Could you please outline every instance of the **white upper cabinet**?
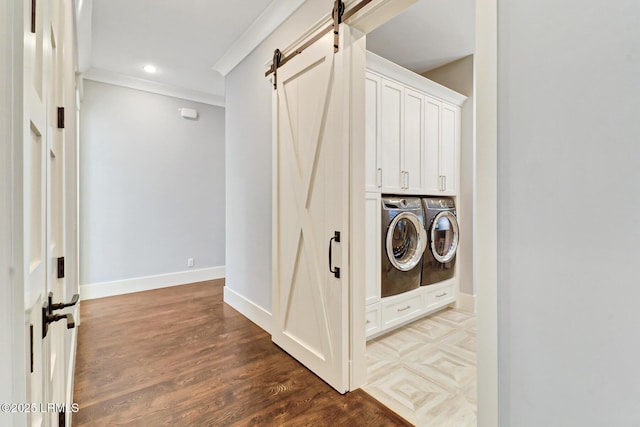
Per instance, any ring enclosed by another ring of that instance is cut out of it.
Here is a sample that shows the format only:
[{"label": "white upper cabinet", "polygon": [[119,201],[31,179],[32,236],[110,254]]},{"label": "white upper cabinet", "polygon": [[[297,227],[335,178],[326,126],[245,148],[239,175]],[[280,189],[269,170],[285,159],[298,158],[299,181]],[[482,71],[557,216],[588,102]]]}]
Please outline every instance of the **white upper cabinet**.
[{"label": "white upper cabinet", "polygon": [[460,107],[426,96],[425,125],[425,148],[424,152],[425,174],[424,194],[443,195],[456,195],[459,169],[460,121]]},{"label": "white upper cabinet", "polygon": [[441,191],[440,168],[440,143],[441,127],[442,103],[434,98],[426,96],[425,118],[425,194],[437,194]]},{"label": "white upper cabinet", "polygon": [[402,137],[403,93],[403,86],[381,78],[381,103],[380,107],[381,111],[380,129],[381,149],[381,161],[379,165],[381,170],[382,191],[399,191],[404,188],[404,181]]},{"label": "white upper cabinet", "polygon": [[424,111],[425,97],[420,93],[405,87],[404,92],[404,104],[403,127],[404,131],[403,146],[404,150],[403,157],[404,161],[403,166],[404,177],[403,188],[410,193],[414,194],[422,192],[423,186],[424,169],[423,164],[424,140]]},{"label": "white upper cabinet", "polygon": [[380,129],[380,78],[367,72],[366,79],[366,101],[365,105],[366,111],[366,120],[365,144],[366,158],[365,179],[366,191],[379,191],[382,185],[381,164]]},{"label": "white upper cabinet", "polygon": [[465,101],[466,97],[401,67],[368,51],[367,55],[366,98],[366,190],[391,194],[436,195],[456,195],[459,170],[460,119],[460,105]]},{"label": "white upper cabinet", "polygon": [[444,194],[451,195],[457,195],[459,167],[460,126],[460,107],[444,103],[443,102],[442,109],[441,135],[439,148],[440,154],[439,162],[440,178],[440,189]]}]

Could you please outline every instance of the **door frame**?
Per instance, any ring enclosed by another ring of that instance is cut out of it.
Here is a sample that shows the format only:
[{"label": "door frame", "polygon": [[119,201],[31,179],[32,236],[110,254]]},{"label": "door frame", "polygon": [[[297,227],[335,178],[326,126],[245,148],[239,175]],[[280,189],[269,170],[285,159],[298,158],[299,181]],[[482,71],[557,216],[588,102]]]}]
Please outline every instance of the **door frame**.
[{"label": "door frame", "polygon": [[[0,105],[1,120],[6,122],[8,126],[0,126],[0,138],[11,142],[0,149],[0,158],[3,174],[2,179],[10,185],[0,188],[2,200],[0,204],[2,223],[0,227],[0,252],[2,256],[0,260],[0,280],[8,285],[0,288],[0,310],[6,318],[8,327],[2,329],[11,343],[10,350],[0,355],[0,377],[8,379],[12,386],[8,393],[11,399],[7,402],[22,402],[26,396],[27,388],[25,372],[26,368],[26,358],[28,351],[25,330],[23,263],[23,247],[21,233],[16,230],[23,230],[22,170],[20,166],[23,160],[22,153],[23,57],[22,41],[23,36],[22,3],[12,0],[0,0],[0,7],[4,13],[0,14],[0,26],[2,33],[0,51],[0,75],[2,79],[0,86],[5,101]],[[0,413],[0,419],[19,426],[26,425],[26,413]]]}]

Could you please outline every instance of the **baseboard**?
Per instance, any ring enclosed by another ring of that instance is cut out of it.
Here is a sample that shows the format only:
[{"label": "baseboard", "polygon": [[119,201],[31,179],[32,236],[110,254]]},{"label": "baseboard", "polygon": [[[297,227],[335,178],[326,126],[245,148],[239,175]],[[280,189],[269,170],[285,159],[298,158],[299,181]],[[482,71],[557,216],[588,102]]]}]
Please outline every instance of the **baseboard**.
[{"label": "baseboard", "polygon": [[458,298],[456,304],[456,308],[460,310],[465,311],[472,313],[476,313],[476,299],[475,295],[472,295],[458,292]]},{"label": "baseboard", "polygon": [[271,335],[272,314],[248,299],[234,291],[227,286],[224,286],[224,302],[226,303]]},{"label": "baseboard", "polygon": [[151,276],[128,279],[109,282],[105,282],[83,285],[80,286],[80,292],[81,300],[93,299],[130,293],[150,290],[204,281],[225,278],[225,266],[215,267]]}]

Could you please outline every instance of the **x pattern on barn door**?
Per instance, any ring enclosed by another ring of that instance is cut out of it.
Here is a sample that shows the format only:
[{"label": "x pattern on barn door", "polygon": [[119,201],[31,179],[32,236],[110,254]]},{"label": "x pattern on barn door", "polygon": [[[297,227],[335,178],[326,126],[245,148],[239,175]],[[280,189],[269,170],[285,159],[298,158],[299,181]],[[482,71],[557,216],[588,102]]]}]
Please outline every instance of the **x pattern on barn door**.
[{"label": "x pattern on barn door", "polygon": [[[331,239],[337,230],[346,237],[348,220],[345,214],[345,196],[348,173],[344,163],[348,158],[348,141],[344,141],[345,134],[343,80],[339,73],[343,71],[343,61],[340,53],[334,55],[332,34],[328,34],[278,71],[277,106],[277,231],[277,290],[274,296],[274,341],[342,393],[348,389],[347,290],[346,270],[339,278],[330,271],[338,267],[346,268],[347,246],[344,238],[339,242]],[[328,266],[327,251],[332,251],[331,264]]]}]

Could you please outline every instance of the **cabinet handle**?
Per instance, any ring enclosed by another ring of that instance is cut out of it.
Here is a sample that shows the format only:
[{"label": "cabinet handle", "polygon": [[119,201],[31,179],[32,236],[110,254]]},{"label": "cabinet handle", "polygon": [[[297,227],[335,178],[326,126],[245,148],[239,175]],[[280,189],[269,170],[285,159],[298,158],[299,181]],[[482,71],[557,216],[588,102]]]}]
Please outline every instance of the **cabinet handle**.
[{"label": "cabinet handle", "polygon": [[445,292],[439,295],[436,295],[436,298],[440,298],[445,296],[448,294]]},{"label": "cabinet handle", "polygon": [[377,186],[380,188],[382,185],[382,168],[378,168],[377,171]]},{"label": "cabinet handle", "polygon": [[441,177],[443,178],[443,191],[446,191],[447,187],[446,182],[446,176]]},{"label": "cabinet handle", "polygon": [[441,175],[439,177],[439,186],[440,191],[444,191],[446,188],[445,180],[445,176]]},{"label": "cabinet handle", "polygon": [[370,324],[372,322],[370,320],[366,320],[366,324]]},{"label": "cabinet handle", "polygon": [[409,305],[401,309],[397,309],[397,312],[400,312],[405,311],[411,308],[411,306]]},{"label": "cabinet handle", "polygon": [[409,182],[410,182],[409,179],[409,173],[407,170],[405,177],[405,188],[409,189],[408,188],[410,187]]}]

